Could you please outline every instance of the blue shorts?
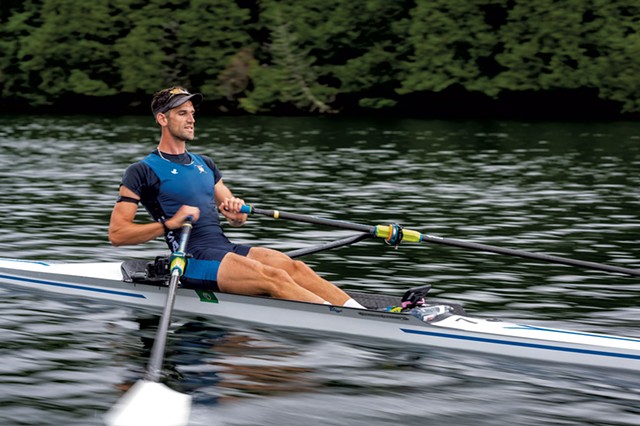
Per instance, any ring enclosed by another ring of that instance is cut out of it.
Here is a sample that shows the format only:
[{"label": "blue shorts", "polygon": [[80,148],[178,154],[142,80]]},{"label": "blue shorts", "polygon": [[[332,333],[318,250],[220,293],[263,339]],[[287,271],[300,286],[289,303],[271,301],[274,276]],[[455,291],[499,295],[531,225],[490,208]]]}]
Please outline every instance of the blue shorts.
[{"label": "blue shorts", "polygon": [[219,291],[217,280],[218,270],[222,260],[227,253],[234,253],[243,256],[247,256],[251,247],[250,246],[228,243],[230,244],[220,244],[215,247],[194,247],[189,248],[189,253],[192,257],[188,258],[185,272],[180,281],[185,288],[192,288],[205,289],[215,291]]}]

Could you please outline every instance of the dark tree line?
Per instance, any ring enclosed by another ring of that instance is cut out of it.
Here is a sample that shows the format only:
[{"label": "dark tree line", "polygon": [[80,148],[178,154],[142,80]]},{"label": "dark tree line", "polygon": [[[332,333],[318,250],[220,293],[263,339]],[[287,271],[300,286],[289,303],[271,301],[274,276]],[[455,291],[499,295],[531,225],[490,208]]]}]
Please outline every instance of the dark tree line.
[{"label": "dark tree line", "polygon": [[0,91],[5,111],[10,104],[28,107],[93,104],[131,110],[160,88],[177,83],[202,92],[215,110],[232,113],[332,113],[371,110],[415,112],[475,107],[516,98],[520,104],[545,99],[587,99],[624,113],[640,113],[640,4],[635,0],[137,0],[2,0],[0,7]]}]

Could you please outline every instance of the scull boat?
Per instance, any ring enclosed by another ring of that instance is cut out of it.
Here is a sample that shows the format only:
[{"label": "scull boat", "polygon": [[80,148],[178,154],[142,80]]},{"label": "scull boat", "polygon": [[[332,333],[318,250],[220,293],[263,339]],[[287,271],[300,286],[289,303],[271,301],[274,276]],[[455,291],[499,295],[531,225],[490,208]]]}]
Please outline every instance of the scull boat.
[{"label": "scull boat", "polygon": [[[572,331],[469,316],[460,305],[426,299],[421,312],[436,311],[422,319],[416,316],[417,311],[408,310],[397,312],[385,310],[389,306],[401,306],[403,302],[424,298],[429,287],[419,287],[407,292],[403,298],[362,292],[349,292],[352,297],[368,308],[367,310],[251,296],[238,295],[202,290],[180,288],[176,291],[174,310],[216,319],[249,322],[273,327],[343,335],[369,340],[373,339],[394,342],[417,347],[429,347],[555,362],[628,370],[640,372],[640,339],[627,337]],[[87,299],[94,299],[161,310],[166,301],[167,285],[163,275],[154,273],[158,261],[129,260],[122,262],[90,263],[54,263],[8,259],[0,259],[0,285],[18,287]]]}]

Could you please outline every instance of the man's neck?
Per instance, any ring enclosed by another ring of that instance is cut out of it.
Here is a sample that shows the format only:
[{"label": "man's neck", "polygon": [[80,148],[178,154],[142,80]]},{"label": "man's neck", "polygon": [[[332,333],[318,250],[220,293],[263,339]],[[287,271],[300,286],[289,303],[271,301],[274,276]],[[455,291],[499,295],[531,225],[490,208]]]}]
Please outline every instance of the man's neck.
[{"label": "man's neck", "polygon": [[186,151],[186,141],[171,140],[167,140],[162,137],[158,145],[158,149],[164,153],[177,155],[182,154]]}]

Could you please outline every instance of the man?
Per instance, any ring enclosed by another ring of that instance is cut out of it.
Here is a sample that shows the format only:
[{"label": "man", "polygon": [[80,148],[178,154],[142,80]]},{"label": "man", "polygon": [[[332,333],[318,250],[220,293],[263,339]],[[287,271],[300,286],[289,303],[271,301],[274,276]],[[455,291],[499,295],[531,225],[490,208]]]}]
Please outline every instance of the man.
[{"label": "man", "polygon": [[[161,130],[161,137],[157,149],[140,161],[128,167],[122,179],[118,198],[112,212],[109,229],[109,241],[116,246],[143,243],[163,235],[171,251],[177,248],[179,229],[189,215],[195,219],[187,251],[191,256],[181,282],[186,286],[206,287],[224,292],[252,295],[266,295],[277,298],[360,308],[364,308],[340,289],[319,276],[305,264],[271,249],[232,244],[222,232],[218,210],[233,227],[245,224],[248,215],[239,212],[244,200],[235,197],[223,181],[219,170],[209,157],[192,154],[186,150],[186,142],[194,140],[195,108],[202,100],[202,94],[192,94],[181,87],[173,87],[156,92],[151,105],[152,113]],[[154,219],[153,223],[139,224],[133,222],[140,202]]]}]

